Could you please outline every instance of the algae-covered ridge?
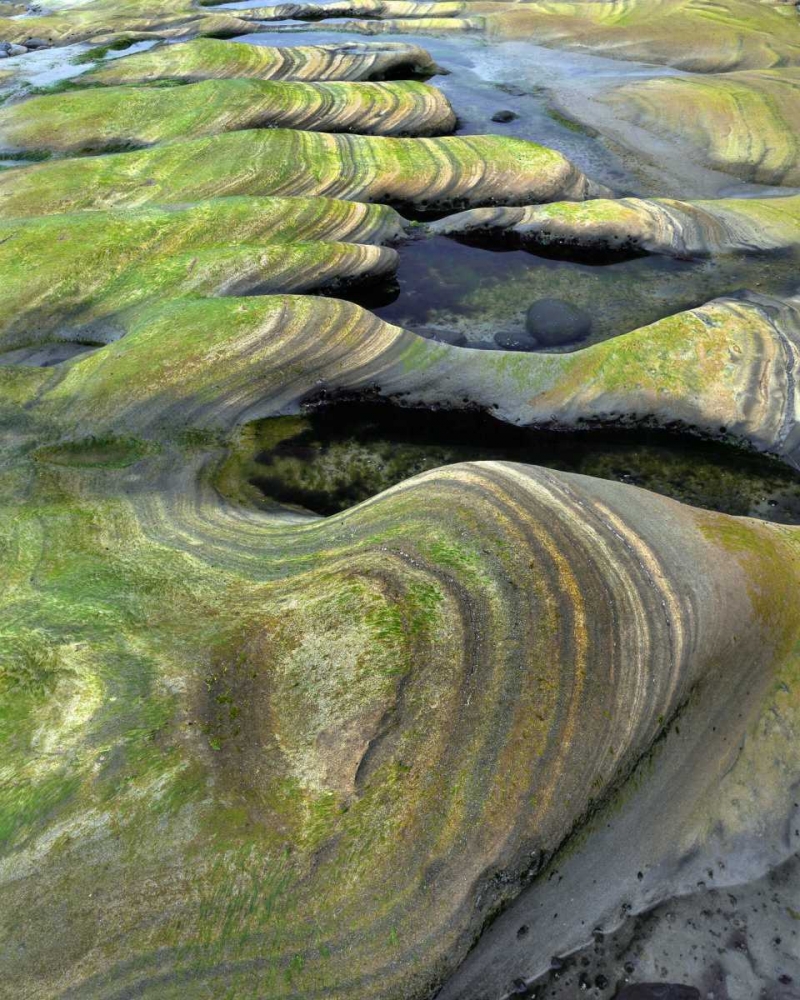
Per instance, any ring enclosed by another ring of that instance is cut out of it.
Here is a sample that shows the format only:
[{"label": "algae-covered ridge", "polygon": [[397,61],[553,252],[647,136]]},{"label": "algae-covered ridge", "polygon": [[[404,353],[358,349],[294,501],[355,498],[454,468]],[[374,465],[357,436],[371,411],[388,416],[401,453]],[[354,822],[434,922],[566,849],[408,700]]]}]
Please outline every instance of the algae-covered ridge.
[{"label": "algae-covered ridge", "polygon": [[[789,163],[769,136],[796,113],[794,89],[780,90],[800,61],[793,8],[742,0],[551,4],[378,0],[236,9],[171,0],[53,1],[44,12],[0,3],[0,40],[27,47],[0,76],[0,288],[0,601],[0,995],[35,1000],[214,997],[230,1000],[475,1000],[529,994],[553,957],[581,947],[593,930],[696,888],[698,866],[715,869],[720,887],[759,876],[797,850],[791,802],[800,769],[800,528],[695,508],[631,485],[494,458],[439,466],[389,484],[373,466],[355,504],[325,517],[257,495],[247,480],[255,451],[273,452],[335,400],[483,419],[500,444],[511,429],[653,428],[772,457],[789,478],[800,468],[800,297],[744,288],[619,336],[564,352],[464,349],[388,323],[354,300],[388,284],[417,240],[490,240],[528,249],[703,258],[796,248],[800,215]],[[458,102],[437,86],[438,64],[422,45],[390,40],[261,45],[230,40],[284,18],[354,17],[348,30],[479,32],[488,48],[511,36],[704,74],[691,86],[680,76],[630,82],[604,95],[609,107],[676,107],[661,123],[712,157],[724,129],[737,150],[714,166],[778,186],[714,199],[612,191],[571,155],[521,135],[458,130]],[[78,44],[75,82],[32,94],[23,61]],[[755,145],[729,125],[741,112],[740,86],[776,110]]]},{"label": "algae-covered ridge", "polygon": [[203,81],[176,88],[133,87],[103,88],[33,98],[23,103],[0,110],[0,151],[29,154],[39,152],[69,154],[140,147],[191,136],[211,135],[240,129],[283,126],[325,132],[357,130],[370,135],[434,135],[452,131],[456,119],[443,94],[426,84],[412,81],[382,83],[332,82],[320,83],[233,79]]}]

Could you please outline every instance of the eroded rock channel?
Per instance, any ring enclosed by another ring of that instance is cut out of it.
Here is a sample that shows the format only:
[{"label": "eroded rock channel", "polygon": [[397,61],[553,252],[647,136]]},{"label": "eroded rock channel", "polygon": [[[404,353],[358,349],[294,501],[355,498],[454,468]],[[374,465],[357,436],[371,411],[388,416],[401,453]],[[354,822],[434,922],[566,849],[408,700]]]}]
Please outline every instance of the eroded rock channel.
[{"label": "eroded rock channel", "polygon": [[556,1000],[578,996],[624,1000],[795,1000],[800,976],[797,944],[800,756],[800,178],[798,163],[800,24],[795,6],[770,0],[571,2],[456,0],[309,0],[218,4],[188,0],[0,0],[0,750],[0,994],[37,1000],[174,1000],[190,995],[245,1000]]},{"label": "eroded rock channel", "polygon": [[800,523],[800,476],[778,463],[755,454],[743,454],[740,449],[663,431],[585,430],[575,433],[511,427],[476,411],[410,409],[366,400],[323,404],[302,415],[270,418],[245,427],[235,453],[222,468],[219,483],[224,492],[241,498],[249,485],[261,491],[267,499],[298,506],[325,516],[341,512],[413,476],[451,463],[495,460],[525,463],[633,484],[699,507],[790,524]]}]

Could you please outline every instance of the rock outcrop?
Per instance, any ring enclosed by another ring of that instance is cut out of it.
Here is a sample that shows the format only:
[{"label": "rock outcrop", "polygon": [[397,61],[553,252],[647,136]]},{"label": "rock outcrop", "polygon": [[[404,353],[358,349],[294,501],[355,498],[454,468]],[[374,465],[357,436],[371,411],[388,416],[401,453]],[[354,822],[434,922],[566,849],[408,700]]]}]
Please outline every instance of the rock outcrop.
[{"label": "rock outcrop", "polygon": [[237,11],[210,12],[197,8],[188,0],[89,0],[85,3],[65,4],[48,3],[48,12],[43,10],[31,17],[12,17],[0,15],[0,37],[23,45],[34,36],[51,45],[63,45],[87,41],[98,43],[119,41],[121,37],[128,40],[180,37],[189,34],[229,37],[252,32],[252,22],[240,18]]},{"label": "rock outcrop", "polygon": [[770,0],[754,4],[744,0],[722,0],[712,6],[700,0],[624,0],[620,3],[551,2],[506,4],[504,11],[488,19],[490,32],[502,37],[527,38],[541,44],[586,50],[616,58],[663,64],[694,73],[714,73],[797,65],[800,60],[800,42],[796,28],[796,14],[790,5]]},{"label": "rock outcrop", "polygon": [[800,66],[775,69],[684,77],[671,77],[626,83],[602,98],[614,109],[615,115],[683,149],[692,158],[709,167],[736,175],[743,180],[761,184],[799,186],[800,179]]},{"label": "rock outcrop", "polygon": [[434,211],[485,204],[500,199],[510,203],[589,197],[605,192],[560,153],[529,141],[494,136],[461,136],[427,139],[402,139],[270,129],[244,131],[168,144],[143,151],[34,165],[0,173],[0,217],[16,217],[99,208],[184,203],[214,196],[320,195],[364,201],[386,201]]},{"label": "rock outcrop", "polygon": [[456,117],[442,92],[416,81],[373,83],[330,82],[326,83],[238,80],[211,80],[174,88],[117,87],[38,97],[0,111],[0,152],[27,153],[49,152],[67,155],[144,147],[182,139],[256,128],[288,128],[321,132],[353,132],[372,135],[405,136],[443,135],[453,131]]},{"label": "rock outcrop", "polygon": [[174,80],[189,82],[211,79],[345,80],[360,81],[379,79],[405,72],[410,75],[432,75],[436,68],[429,54],[422,48],[404,43],[342,43],[312,46],[272,47],[240,43],[235,46],[216,39],[200,38],[192,41],[165,45],[111,61],[101,62],[82,79],[111,85],[144,83],[157,80]]},{"label": "rock outcrop", "polygon": [[[262,48],[220,39],[268,28],[265,18],[349,18],[358,31],[477,32],[710,73],[705,83],[674,76],[613,90],[648,119],[664,103],[662,127],[741,177],[790,184],[794,89],[781,90],[800,58],[794,8],[765,0],[621,0],[620,4],[366,1],[217,10],[183,0],[52,0],[45,12],[0,3],[0,38],[51,45],[177,41],[113,59],[93,49],[83,88],[35,95],[18,86],[1,109],[0,224],[0,804],[0,966],[7,995],[35,1000],[214,997],[242,1000],[493,1000],[530,993],[535,978],[591,935],[712,877],[716,886],[757,877],[800,847],[794,789],[800,772],[800,528],[693,508],[633,486],[505,461],[465,462],[417,474],[328,518],[228,487],[252,420],[264,442],[306,409],[339,400],[453,412],[479,411],[500,441],[510,427],[580,432],[599,426],[705,437],[709,451],[740,445],[800,470],[800,299],[797,294],[727,294],[654,322],[568,354],[475,349],[424,338],[342,298],[353,284],[388,280],[413,246],[474,251],[436,237],[492,237],[521,247],[714,258],[754,251],[794,251],[800,229],[800,198],[617,198],[576,164],[594,161],[580,143],[573,159],[529,140],[491,135],[428,136],[455,126],[449,99],[428,83],[383,77],[431,75],[434,61],[417,46],[395,43]],[[729,128],[733,153],[720,152],[720,128]]]},{"label": "rock outcrop", "polygon": [[[441,393],[445,365],[471,352],[427,347],[344,304],[300,298],[187,305],[144,319],[119,342],[54,374],[1,368],[7,417],[20,441],[38,442],[4,468],[0,525],[8,541],[4,691],[14,691],[14,742],[5,762],[23,791],[4,799],[7,859],[0,873],[3,907],[28,915],[7,928],[8,948],[25,938],[25,957],[6,971],[12,989],[71,990],[93,995],[226,987],[242,997],[310,991],[320,980],[331,997],[425,998],[452,973],[487,919],[533,881],[565,838],[609,795],[696,698],[731,744],[707,744],[702,760],[673,751],[693,768],[691,785],[671,806],[671,822],[697,832],[706,820],[740,831],[754,822],[752,810],[727,818],[714,798],[742,728],[771,716],[775,689],[796,673],[798,544],[794,531],[692,509],[631,487],[499,462],[454,466],[417,477],[336,518],[294,520],[225,505],[213,487],[213,454],[237,422],[285,408],[320,373],[342,385],[382,381]],[[780,777],[767,752],[760,759],[759,831],[780,793]],[[110,907],[119,912],[118,935],[96,946],[94,932]],[[781,701],[781,742],[796,730],[796,696]],[[52,899],[80,899],[66,937]],[[750,748],[726,777],[726,792],[753,762]],[[307,339],[291,337],[299,326],[316,331],[314,360]],[[59,967],[39,960],[69,943]],[[689,713],[685,727],[694,738],[706,731]],[[640,828],[633,826],[625,843],[633,851]],[[653,863],[667,856],[650,840]],[[45,835],[57,816],[58,840]]]},{"label": "rock outcrop", "polygon": [[[74,427],[82,426],[88,413],[99,433],[131,432],[160,435],[184,408],[198,426],[230,430],[245,413],[250,420],[288,409],[324,389],[328,393],[371,391],[414,405],[474,406],[490,411],[500,419],[519,425],[580,426],[597,422],[682,425],[710,436],[726,434],[797,465],[800,438],[795,394],[800,336],[799,303],[753,295],[718,301],[569,355],[474,351],[424,339],[384,323],[365,310],[346,302],[302,297],[280,297],[179,301],[153,311],[138,311],[127,320],[125,337],[86,358],[75,361],[47,398],[66,408]],[[294,372],[290,387],[282,382],[287,369]],[[155,369],[146,360],[156,353],[161,360]],[[312,344],[305,334],[310,328],[316,332]],[[210,391],[221,383],[225,391]]]},{"label": "rock outcrop", "polygon": [[664,199],[650,200],[632,198],[596,199],[581,204],[555,203],[547,205],[475,209],[449,216],[428,226],[431,232],[467,240],[489,238],[517,243],[527,248],[554,246],[596,251],[661,253],[680,257],[787,248],[796,245],[800,239],[800,196],[778,198],[726,199],[691,202]]},{"label": "rock outcrop", "polygon": [[219,295],[335,289],[353,281],[391,275],[398,261],[395,251],[382,245],[403,235],[402,219],[390,208],[319,198],[225,198],[174,209],[112,210],[0,222],[0,273],[8,307],[0,320],[0,341],[5,349],[61,340],[101,343],[119,336],[121,319],[132,309],[181,295]]}]

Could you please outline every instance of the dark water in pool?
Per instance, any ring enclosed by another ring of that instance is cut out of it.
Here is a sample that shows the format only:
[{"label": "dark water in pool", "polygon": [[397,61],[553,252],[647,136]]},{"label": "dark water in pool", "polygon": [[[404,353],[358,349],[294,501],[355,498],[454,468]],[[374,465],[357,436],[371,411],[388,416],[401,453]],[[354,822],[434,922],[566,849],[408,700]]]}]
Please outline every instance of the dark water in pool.
[{"label": "dark water in pool", "polygon": [[524,331],[526,310],[540,298],[559,298],[583,309],[592,316],[591,334],[583,343],[575,343],[570,349],[625,333],[672,314],[747,288],[767,293],[789,293],[796,287],[800,256],[795,252],[746,256],[742,255],[689,261],[654,255],[641,256],[634,259],[597,258],[591,263],[549,258],[520,250],[486,249],[439,236],[414,240],[400,247],[400,264],[396,280],[354,298],[388,322],[435,337],[439,332],[459,332],[469,345],[492,345],[495,333]]},{"label": "dark water in pool", "polygon": [[510,460],[634,484],[701,507],[739,515],[749,515],[786,523],[800,523],[800,476],[771,459],[725,445],[661,432],[600,432],[560,433],[510,427],[482,413],[463,411],[436,411],[406,409],[387,403],[349,402],[329,405],[302,416],[272,418],[253,424],[244,451],[237,459],[240,476],[258,487],[268,498],[330,516],[416,474],[446,464],[475,460]]}]

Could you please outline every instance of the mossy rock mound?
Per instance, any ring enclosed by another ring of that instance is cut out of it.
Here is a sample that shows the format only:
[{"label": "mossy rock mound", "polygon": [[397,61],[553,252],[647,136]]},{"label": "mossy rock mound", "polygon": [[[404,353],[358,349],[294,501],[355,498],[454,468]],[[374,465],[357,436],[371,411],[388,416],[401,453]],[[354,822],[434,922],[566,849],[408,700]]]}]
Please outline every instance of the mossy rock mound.
[{"label": "mossy rock mound", "polygon": [[125,37],[131,40],[180,36],[191,34],[231,37],[252,31],[252,24],[238,16],[239,12],[208,12],[197,8],[188,0],[91,0],[76,6],[49,4],[49,10],[29,17],[15,18],[0,16],[0,39],[22,44],[31,38],[39,38],[52,45],[64,45],[87,41],[100,43]]},{"label": "mossy rock mound", "polygon": [[97,88],[39,97],[0,110],[0,158],[4,152],[21,153],[49,152],[66,155],[145,147],[160,143],[247,129],[281,127],[322,132],[350,132],[377,135],[440,135],[453,131],[456,116],[442,92],[421,82],[352,83],[348,82],[317,83],[244,80],[211,80],[174,88],[126,87]]},{"label": "mossy rock mound", "polygon": [[743,180],[759,184],[799,186],[800,180],[800,67],[701,76],[668,78],[629,82],[602,98],[618,116],[684,150],[690,158],[706,166],[735,175]]},{"label": "mossy rock mound", "polygon": [[669,199],[595,199],[582,203],[553,203],[549,205],[474,209],[429,224],[429,232],[470,240],[492,238],[520,244],[529,248],[546,247],[616,253],[645,251],[682,257],[702,255],[788,248],[800,242],[800,196],[777,198],[747,198],[686,202]]},{"label": "mossy rock mound", "polygon": [[[371,19],[355,18],[337,24],[337,31],[350,32],[366,35],[396,34],[443,35],[455,35],[483,31],[485,27],[485,20],[482,16],[457,17],[448,15],[435,17],[436,11],[431,10],[428,16],[408,17],[376,18]],[[477,0],[470,0],[468,12],[478,14],[476,9],[484,6]],[[318,25],[310,25],[308,30],[326,31],[331,29],[323,23]],[[432,9],[441,5],[429,4]]]},{"label": "mossy rock mound", "polygon": [[238,16],[255,21],[269,21],[300,20],[315,21],[336,17],[374,18],[379,20],[437,18],[455,18],[467,9],[467,5],[459,0],[440,0],[433,2],[410,0],[335,0],[329,3],[319,3],[311,2],[282,3],[277,5],[249,8],[238,12]]},{"label": "mossy rock mound", "polygon": [[[118,316],[122,338],[62,370],[41,403],[48,413],[52,406],[60,424],[80,428],[89,415],[101,433],[133,432],[156,437],[172,432],[182,410],[191,414],[193,423],[208,430],[230,429],[244,412],[251,418],[284,411],[323,389],[330,394],[368,389],[413,405],[474,406],[518,425],[583,426],[601,423],[687,427],[711,437],[724,434],[797,466],[800,443],[794,392],[798,335],[797,301],[753,296],[720,300],[571,354],[535,354],[468,350],[424,339],[383,322],[352,303],[299,296],[228,299],[184,299]],[[286,371],[292,372],[291,387],[285,385]]]},{"label": "mossy rock mound", "polygon": [[160,46],[148,51],[106,61],[81,78],[86,81],[112,85],[143,83],[162,80],[192,82],[209,79],[240,78],[294,80],[339,80],[362,81],[402,75],[431,75],[436,68],[429,54],[422,48],[404,43],[341,43],[313,46],[270,47],[240,43],[232,45],[220,40],[199,38],[191,41]]},{"label": "mossy rock mound", "polygon": [[189,202],[216,196],[314,195],[406,204],[426,211],[485,204],[501,198],[512,203],[591,197],[607,190],[592,182],[561,153],[524,140],[492,136],[464,136],[427,139],[408,139],[326,134],[274,129],[238,132],[170,144],[144,151],[47,163],[7,171],[0,176],[0,216],[11,217],[110,207]]},{"label": "mossy rock mound", "polygon": [[[496,135],[405,139],[264,127],[262,98],[295,126],[366,127],[368,95],[384,94],[374,129],[426,128],[450,106],[421,83],[375,84],[360,78],[398,68],[392,46],[287,54],[192,41],[100,67],[92,90],[32,99],[0,113],[14,148],[67,154],[120,142],[156,143],[151,149],[25,165],[0,173],[0,284],[5,292],[0,357],[0,751],[0,894],[3,983],[14,997],[276,1000],[478,1000],[527,990],[528,965],[581,944],[580,934],[691,885],[695,866],[731,856],[767,862],[792,849],[789,803],[800,768],[800,539],[799,529],[713,514],[629,486],[507,462],[468,462],[425,471],[328,518],[228,490],[251,421],[297,414],[332,399],[488,413],[514,427],[652,426],[729,440],[800,466],[800,300],[748,294],[722,298],[569,355],[477,351],[426,340],[342,299],[302,294],[392,275],[398,259],[390,244],[412,231],[390,202],[424,214],[478,208],[432,228],[455,236],[485,229],[532,243],[552,238],[677,254],[790,243],[796,237],[797,199],[692,203],[611,197],[559,151]],[[787,8],[741,0],[514,4],[357,0],[272,6],[270,16],[358,13],[355,30],[493,31],[701,69],[764,68],[798,61]],[[0,21],[0,37],[63,42],[243,33],[264,10],[210,12],[185,0],[93,0],[75,7],[54,0],[52,14]],[[27,364],[51,347],[88,350],[45,368]],[[526,898],[539,908],[528,938],[516,914]],[[186,86],[134,89],[164,77]],[[638,890],[634,856],[649,880]]]},{"label": "mossy rock mound", "polygon": [[529,39],[539,44],[590,51],[614,58],[664,64],[696,73],[725,72],[800,64],[800,32],[795,11],[791,5],[773,2],[753,3],[748,0],[726,0],[710,5],[701,0],[624,0],[620,3],[549,2],[508,4],[503,11],[488,18],[487,30],[496,37]]},{"label": "mossy rock mound", "polygon": [[[5,846],[0,888],[4,908],[27,916],[9,925],[3,939],[17,957],[5,975],[19,995],[68,989],[92,997],[124,992],[171,998],[191,987],[250,997],[306,995],[323,983],[326,995],[349,1000],[423,1000],[450,977],[483,927],[542,872],[559,846],[630,775],[696,691],[719,732],[736,748],[744,728],[772,715],[772,690],[797,671],[799,550],[795,532],[693,509],[634,488],[507,463],[460,464],[418,476],[343,514],[327,519],[292,518],[229,505],[214,490],[213,467],[237,423],[288,405],[289,374],[300,392],[311,359],[292,352],[293,317],[316,333],[317,372],[370,382],[392,355],[409,378],[414,337],[376,331],[374,318],[345,304],[299,298],[180,306],[56,377],[0,369],[18,443],[4,457],[0,527],[7,551],[0,689],[15,785],[0,800]],[[750,745],[732,769],[721,746],[700,769],[690,744],[671,758],[694,770],[689,793],[670,799],[670,830],[761,830],[781,784],[773,753],[763,754],[758,808],[731,819],[716,800],[722,768],[726,793],[751,760]],[[655,847],[653,861],[676,863],[684,849],[671,838]],[[797,704],[782,704],[782,738],[796,731]],[[158,437],[141,440],[147,413],[163,416]],[[656,766],[647,787],[664,794],[671,784]],[[115,934],[96,937],[110,910],[118,915]],[[54,899],[74,907],[67,936]],[[627,844],[648,829],[646,812]],[[273,375],[257,370],[272,351]]]},{"label": "mossy rock mound", "polygon": [[397,260],[396,252],[380,245],[403,236],[403,220],[390,208],[323,198],[224,198],[173,209],[116,210],[59,215],[0,223],[0,279],[5,290],[7,307],[0,321],[0,342],[5,350],[66,339],[100,344],[118,335],[123,315],[146,304],[183,295],[233,295],[248,292],[333,290],[354,281],[383,278],[393,273]]}]

